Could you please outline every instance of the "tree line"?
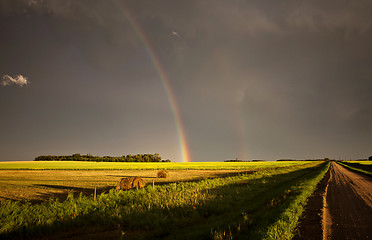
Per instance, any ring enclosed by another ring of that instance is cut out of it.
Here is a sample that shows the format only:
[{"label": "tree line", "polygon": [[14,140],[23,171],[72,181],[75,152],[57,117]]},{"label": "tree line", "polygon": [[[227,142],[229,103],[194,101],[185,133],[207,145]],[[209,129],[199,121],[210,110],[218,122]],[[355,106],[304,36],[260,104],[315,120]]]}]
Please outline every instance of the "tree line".
[{"label": "tree line", "polygon": [[34,159],[34,161],[84,161],[107,162],[170,162],[169,158],[166,160],[162,160],[162,159],[158,153],[154,153],[156,154],[148,154],[124,155],[119,157],[107,156],[99,157],[101,156],[94,156],[90,154],[83,155],[79,154],[67,155],[58,155],[60,156],[52,155],[47,155],[39,156]]}]

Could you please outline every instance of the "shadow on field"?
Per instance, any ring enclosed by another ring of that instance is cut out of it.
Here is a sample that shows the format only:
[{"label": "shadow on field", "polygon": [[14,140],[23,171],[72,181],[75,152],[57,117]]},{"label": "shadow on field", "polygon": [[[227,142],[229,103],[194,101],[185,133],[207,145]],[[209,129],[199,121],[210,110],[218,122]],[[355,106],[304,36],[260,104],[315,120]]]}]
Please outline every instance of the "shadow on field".
[{"label": "shadow on field", "polygon": [[[93,188],[87,188],[75,187],[59,185],[37,184],[35,184],[32,186],[52,189],[63,190],[63,192],[59,193],[43,193],[39,192],[38,195],[41,199],[39,200],[31,200],[30,202],[34,204],[38,204],[44,202],[49,199],[52,198],[56,198],[60,200],[65,200],[69,194],[73,194],[74,197],[78,197],[81,193],[85,196],[93,196],[94,194],[95,189]],[[115,188],[115,186],[109,186],[105,187],[98,187],[96,188],[96,192],[97,196],[103,193]]]},{"label": "shadow on field", "polygon": [[[198,178],[198,180],[214,178],[219,177],[224,177],[235,176],[243,174],[248,174],[253,173],[258,171],[260,170],[240,170],[242,171],[233,172],[221,173],[209,174],[208,177],[202,177]],[[137,175],[108,175],[106,176],[122,178],[128,177],[132,177]],[[148,176],[139,176],[142,178],[147,180],[148,179],[159,179],[155,176],[152,177]],[[170,181],[168,183],[182,182],[193,181],[195,180],[193,178],[192,180],[188,180]],[[169,170],[170,174],[177,172],[178,170]],[[216,170],[202,170],[206,172],[209,171],[218,171]],[[181,171],[193,171],[191,170],[179,170]],[[274,169],[276,168],[272,168],[270,169]],[[197,170],[195,171],[200,171],[198,170]]]},{"label": "shadow on field", "polygon": [[67,186],[60,185],[56,185],[40,184],[35,184],[32,186],[40,187],[56,189],[63,190],[71,190],[83,192],[87,190],[88,188],[71,187]]},{"label": "shadow on field", "polygon": [[[40,203],[51,198],[57,198],[64,201],[71,192],[76,198],[81,192],[85,196],[94,196],[94,188],[87,188],[66,186],[62,185],[40,184],[35,184],[32,186],[51,189],[62,190],[64,191],[61,193],[38,193],[38,196],[42,199],[38,200],[31,200],[30,202],[34,204]],[[147,185],[151,185],[153,180],[155,180],[154,185],[157,186],[161,186],[169,184],[184,182],[198,182],[206,179],[221,178],[228,177],[232,177],[244,174],[253,174],[258,170],[248,170],[246,171],[235,172],[225,173],[220,173],[212,174],[207,177],[200,177],[188,180],[168,181],[164,178],[160,179],[155,177],[140,177],[144,178]],[[96,192],[97,196],[105,192],[109,192],[111,189],[115,189],[116,185],[116,184],[111,186],[101,187],[97,187]],[[119,178],[132,177],[132,175],[107,175],[110,176],[114,176]],[[156,180],[162,180],[157,182]],[[13,198],[9,200],[14,200]]]},{"label": "shadow on field", "polygon": [[[169,184],[185,182],[191,183],[194,182],[199,182],[203,180],[211,179],[220,178],[232,177],[242,175],[252,174],[258,171],[256,170],[249,170],[245,171],[228,173],[220,173],[212,174],[207,177],[197,177],[193,179],[186,180],[170,181],[166,181],[156,182],[153,184],[161,186]],[[147,182],[147,184],[151,184],[151,182]],[[160,179],[155,177],[155,178],[152,179]],[[165,178],[160,178],[163,179]]]},{"label": "shadow on field", "polygon": [[[184,189],[189,194],[195,193],[201,197],[204,193],[207,198],[202,200],[202,204],[198,204],[197,199],[191,199],[176,207],[165,207],[161,201],[156,203],[150,208],[141,208],[141,199],[148,196],[146,192],[133,195],[127,194],[114,195],[106,199],[104,211],[91,211],[72,219],[68,214],[60,221],[55,219],[47,224],[22,226],[5,235],[0,234],[0,238],[5,237],[24,239],[40,238],[41,235],[46,239],[72,239],[99,239],[91,236],[94,230],[87,231],[87,228],[92,229],[107,228],[101,231],[111,231],[116,233],[120,230],[125,233],[126,239],[211,239],[216,232],[230,235],[235,238],[250,239],[260,239],[268,226],[280,219],[281,215],[301,192],[292,187],[317,175],[321,166],[307,168],[287,173],[243,181],[209,189],[202,189],[197,185]],[[82,204],[97,204],[92,199]],[[110,239],[120,239],[122,235],[118,235]],[[165,192],[172,192],[172,186]],[[128,212],[128,204],[133,206]],[[149,194],[154,192],[148,189]]]},{"label": "shadow on field", "polygon": [[[217,196],[225,196],[219,200],[215,198],[207,203],[200,206],[201,218],[199,221],[189,222],[183,225],[179,225],[177,231],[173,230],[167,233],[166,239],[212,239],[216,236],[219,237],[222,233],[223,239],[261,239],[265,236],[261,235],[267,231],[267,227],[279,220],[286,209],[295,201],[297,196],[303,192],[293,187],[298,185],[302,182],[314,178],[319,172],[315,170],[322,168],[320,166],[316,166],[287,173],[251,180],[244,181],[237,183],[215,188],[212,190],[207,190],[208,193],[215,191]],[[231,194],[234,188],[239,195]],[[213,235],[212,230],[218,230],[217,235]],[[213,209],[209,209],[208,205],[214,205]],[[209,232],[204,230],[209,228]]]},{"label": "shadow on field", "polygon": [[5,197],[1,197],[0,200],[4,200],[17,201],[17,199]]}]

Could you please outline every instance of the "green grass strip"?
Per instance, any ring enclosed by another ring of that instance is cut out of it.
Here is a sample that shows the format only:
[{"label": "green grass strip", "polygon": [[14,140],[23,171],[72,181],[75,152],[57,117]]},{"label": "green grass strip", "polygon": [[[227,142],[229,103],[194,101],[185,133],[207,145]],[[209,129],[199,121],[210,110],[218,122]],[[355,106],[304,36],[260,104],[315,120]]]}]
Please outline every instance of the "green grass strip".
[{"label": "green grass strip", "polygon": [[275,223],[268,227],[267,231],[263,239],[292,239],[295,233],[295,230],[298,224],[299,219],[303,212],[306,205],[307,200],[315,190],[317,185],[322,179],[329,168],[330,164],[329,162],[323,166],[314,178],[306,180],[297,186],[297,191],[301,192],[301,194],[297,195],[295,199],[291,203],[286,210],[282,213],[280,217]]}]

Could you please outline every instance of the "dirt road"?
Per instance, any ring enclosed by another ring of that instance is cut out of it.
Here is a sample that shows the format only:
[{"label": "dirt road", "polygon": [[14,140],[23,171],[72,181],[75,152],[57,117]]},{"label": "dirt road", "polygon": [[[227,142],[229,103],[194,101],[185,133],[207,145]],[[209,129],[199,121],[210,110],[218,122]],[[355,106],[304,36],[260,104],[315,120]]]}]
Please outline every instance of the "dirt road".
[{"label": "dirt road", "polygon": [[331,166],[329,183],[326,196],[323,229],[324,239],[372,239],[372,178],[353,172],[332,161]]}]

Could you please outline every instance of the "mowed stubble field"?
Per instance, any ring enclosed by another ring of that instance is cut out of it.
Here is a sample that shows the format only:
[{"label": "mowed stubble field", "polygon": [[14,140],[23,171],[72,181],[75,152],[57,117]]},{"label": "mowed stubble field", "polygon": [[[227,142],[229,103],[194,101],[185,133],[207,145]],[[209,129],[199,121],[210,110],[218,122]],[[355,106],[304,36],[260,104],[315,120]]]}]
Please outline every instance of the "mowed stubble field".
[{"label": "mowed stubble field", "polygon": [[[296,233],[297,225],[307,199],[328,169],[330,163],[320,162],[281,162],[211,163],[161,163],[161,169],[170,169],[170,179],[155,179],[157,171],[152,164],[119,164],[121,169],[117,170],[109,163],[77,163],[53,162],[35,163],[34,170],[30,170],[30,162],[25,165],[21,163],[5,168],[3,164],[0,184],[8,188],[7,193],[13,193],[16,199],[40,201],[19,201],[9,200],[9,195],[0,200],[0,238],[13,239],[52,239],[100,239],[105,238],[118,239],[180,239],[291,239]],[[142,176],[148,184],[145,188],[126,191],[114,191],[115,182],[122,177],[135,175]],[[92,195],[95,186],[104,191],[95,200]],[[82,194],[66,194],[70,191]],[[154,179],[156,187],[151,187]]]},{"label": "mowed stubble field", "polygon": [[148,184],[162,184],[171,182],[188,181],[195,181],[203,179],[212,178],[242,173],[248,170],[170,170],[169,178],[156,178],[158,170],[0,170],[0,199],[19,200],[41,201],[51,197],[66,198],[69,192],[77,193],[81,192],[86,195],[93,194],[95,187],[98,194],[115,188],[117,182],[124,177],[139,176]]}]

